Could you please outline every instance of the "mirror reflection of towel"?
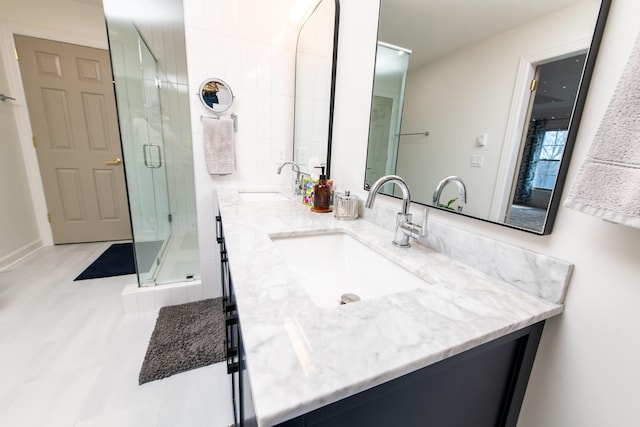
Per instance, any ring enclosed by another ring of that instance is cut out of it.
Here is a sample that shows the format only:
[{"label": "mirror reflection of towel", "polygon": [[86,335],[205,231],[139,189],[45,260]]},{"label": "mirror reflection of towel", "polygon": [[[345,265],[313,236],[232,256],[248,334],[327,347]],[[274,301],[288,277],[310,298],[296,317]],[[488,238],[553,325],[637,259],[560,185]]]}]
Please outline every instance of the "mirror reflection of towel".
[{"label": "mirror reflection of towel", "polygon": [[224,175],[231,174],[235,169],[235,147],[234,140],[233,119],[223,118],[218,119],[205,117],[203,120],[203,142],[204,152],[208,173],[212,175]]},{"label": "mirror reflection of towel", "polygon": [[635,46],[592,143],[591,147],[566,200],[564,206],[617,223],[640,229],[640,60],[640,33]]}]

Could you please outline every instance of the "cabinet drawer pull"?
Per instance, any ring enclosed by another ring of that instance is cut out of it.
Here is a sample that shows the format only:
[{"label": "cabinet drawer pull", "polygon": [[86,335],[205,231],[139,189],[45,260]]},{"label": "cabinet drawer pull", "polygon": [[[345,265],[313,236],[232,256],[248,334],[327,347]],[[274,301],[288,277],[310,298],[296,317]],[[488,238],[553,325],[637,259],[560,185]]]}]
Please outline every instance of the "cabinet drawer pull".
[{"label": "cabinet drawer pull", "polygon": [[228,339],[225,339],[223,344],[224,344],[225,353],[228,364],[231,360],[231,359],[238,356],[238,346],[233,346]]},{"label": "cabinet drawer pull", "polygon": [[224,310],[225,314],[229,314],[237,310],[236,303],[229,300],[225,300],[227,301],[223,301]]},{"label": "cabinet drawer pull", "polygon": [[228,363],[227,366],[227,373],[230,374],[237,373],[239,370],[239,364],[238,362],[234,362],[232,363]]},{"label": "cabinet drawer pull", "polygon": [[237,325],[238,321],[238,317],[237,314],[227,314],[227,315],[225,318],[225,322],[226,326],[230,326]]},{"label": "cabinet drawer pull", "polygon": [[226,349],[226,353],[227,359],[234,358],[232,357],[237,357],[238,353],[238,348],[236,347],[227,347]]}]

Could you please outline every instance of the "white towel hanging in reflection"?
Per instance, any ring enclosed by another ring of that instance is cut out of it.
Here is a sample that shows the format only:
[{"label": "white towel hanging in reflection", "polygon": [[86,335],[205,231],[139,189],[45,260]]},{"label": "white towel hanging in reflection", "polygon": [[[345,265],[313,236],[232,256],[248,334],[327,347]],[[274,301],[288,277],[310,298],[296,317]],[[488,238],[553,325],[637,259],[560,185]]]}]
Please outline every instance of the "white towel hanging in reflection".
[{"label": "white towel hanging in reflection", "polygon": [[202,119],[203,127],[203,142],[204,152],[208,173],[212,175],[225,175],[233,173],[235,167],[234,120],[227,118],[210,118],[206,117]]},{"label": "white towel hanging in reflection", "polygon": [[640,228],[640,33],[633,50],[589,150],[586,159],[579,172],[564,205],[570,208],[620,224]]}]

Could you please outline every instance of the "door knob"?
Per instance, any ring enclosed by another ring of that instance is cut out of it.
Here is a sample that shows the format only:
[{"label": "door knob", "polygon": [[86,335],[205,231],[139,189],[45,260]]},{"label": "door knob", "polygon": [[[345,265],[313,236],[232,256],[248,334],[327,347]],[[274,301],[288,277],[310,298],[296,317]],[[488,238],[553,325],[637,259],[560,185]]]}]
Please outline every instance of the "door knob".
[{"label": "door knob", "polygon": [[120,165],[122,162],[123,161],[119,158],[115,158],[115,159],[106,162],[107,165]]}]

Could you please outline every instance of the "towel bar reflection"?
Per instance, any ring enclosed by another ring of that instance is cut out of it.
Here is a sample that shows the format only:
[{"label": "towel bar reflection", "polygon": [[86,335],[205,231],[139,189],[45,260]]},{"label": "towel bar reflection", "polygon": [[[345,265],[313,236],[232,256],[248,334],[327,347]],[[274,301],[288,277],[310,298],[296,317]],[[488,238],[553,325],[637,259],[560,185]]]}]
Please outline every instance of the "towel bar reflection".
[{"label": "towel bar reflection", "polygon": [[396,134],[396,136],[405,136],[416,135],[429,136],[430,134],[430,132],[429,131],[425,131],[423,132],[405,133]]},{"label": "towel bar reflection", "polygon": [[[233,128],[234,132],[238,132],[238,118],[236,114],[232,112],[231,117],[232,121],[233,119]],[[220,115],[210,116],[205,116],[201,115],[200,118],[201,121],[205,119],[214,119],[219,120],[221,116]]]}]

